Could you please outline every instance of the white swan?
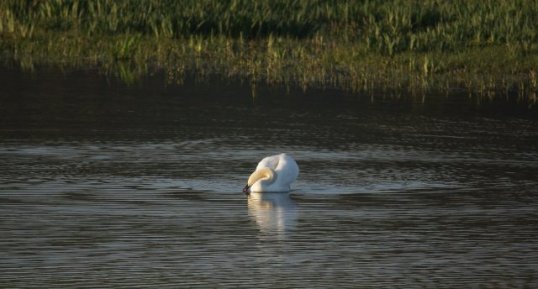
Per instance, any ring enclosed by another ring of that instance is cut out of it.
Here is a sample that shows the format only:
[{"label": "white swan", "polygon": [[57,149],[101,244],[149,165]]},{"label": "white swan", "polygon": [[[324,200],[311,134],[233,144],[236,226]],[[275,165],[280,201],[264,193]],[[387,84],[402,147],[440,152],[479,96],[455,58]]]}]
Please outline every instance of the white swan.
[{"label": "white swan", "polygon": [[243,191],[244,193],[248,194],[251,192],[286,192],[290,191],[290,186],[293,181],[295,181],[299,174],[299,168],[295,160],[290,156],[284,153],[266,157],[258,163],[255,171],[251,174]]}]

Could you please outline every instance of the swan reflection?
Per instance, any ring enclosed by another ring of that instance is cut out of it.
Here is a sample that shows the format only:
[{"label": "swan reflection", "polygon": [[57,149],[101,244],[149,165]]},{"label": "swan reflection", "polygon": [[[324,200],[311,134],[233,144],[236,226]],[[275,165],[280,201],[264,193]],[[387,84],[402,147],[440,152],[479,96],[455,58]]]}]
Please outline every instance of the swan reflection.
[{"label": "swan reflection", "polygon": [[287,232],[295,228],[297,220],[297,205],[290,197],[288,193],[253,193],[248,196],[248,207],[249,215],[257,224],[261,233],[271,235],[275,235],[280,239],[285,238]]}]

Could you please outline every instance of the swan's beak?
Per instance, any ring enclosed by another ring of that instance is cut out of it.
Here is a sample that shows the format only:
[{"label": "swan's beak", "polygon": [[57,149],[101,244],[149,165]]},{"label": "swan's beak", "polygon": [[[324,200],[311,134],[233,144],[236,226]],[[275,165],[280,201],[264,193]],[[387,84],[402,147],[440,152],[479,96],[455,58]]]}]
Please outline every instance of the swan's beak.
[{"label": "swan's beak", "polygon": [[250,186],[246,185],[243,189],[243,193],[248,194],[246,195],[250,194]]}]

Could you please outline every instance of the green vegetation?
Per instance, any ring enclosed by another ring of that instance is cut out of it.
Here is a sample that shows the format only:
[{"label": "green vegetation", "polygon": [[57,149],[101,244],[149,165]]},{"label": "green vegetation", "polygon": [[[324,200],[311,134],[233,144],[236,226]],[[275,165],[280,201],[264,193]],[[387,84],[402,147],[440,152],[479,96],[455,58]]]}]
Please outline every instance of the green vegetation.
[{"label": "green vegetation", "polygon": [[401,93],[415,94],[465,92],[486,97],[513,96],[536,103],[538,56],[538,0],[461,0],[449,1],[427,0],[354,1],[302,0],[208,0],[160,1],[98,0],[90,1],[68,0],[6,0],[0,2],[0,59],[7,65],[18,65],[28,70],[43,64],[64,67],[97,67],[108,73],[117,74],[130,83],[146,73],[164,69],[169,81],[181,81],[187,71],[202,76],[210,74],[243,79],[255,83],[262,82],[309,87],[334,87],[357,91],[382,91],[397,95]]}]

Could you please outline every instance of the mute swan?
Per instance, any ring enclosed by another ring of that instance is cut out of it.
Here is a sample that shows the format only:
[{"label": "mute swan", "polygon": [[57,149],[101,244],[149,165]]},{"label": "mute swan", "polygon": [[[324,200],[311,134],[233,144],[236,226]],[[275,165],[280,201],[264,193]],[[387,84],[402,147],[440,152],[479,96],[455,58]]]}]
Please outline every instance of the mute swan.
[{"label": "mute swan", "polygon": [[291,183],[296,180],[299,173],[299,167],[292,157],[284,153],[266,157],[258,163],[255,171],[249,177],[247,184],[243,190],[244,194],[249,194],[251,192],[289,192]]}]

